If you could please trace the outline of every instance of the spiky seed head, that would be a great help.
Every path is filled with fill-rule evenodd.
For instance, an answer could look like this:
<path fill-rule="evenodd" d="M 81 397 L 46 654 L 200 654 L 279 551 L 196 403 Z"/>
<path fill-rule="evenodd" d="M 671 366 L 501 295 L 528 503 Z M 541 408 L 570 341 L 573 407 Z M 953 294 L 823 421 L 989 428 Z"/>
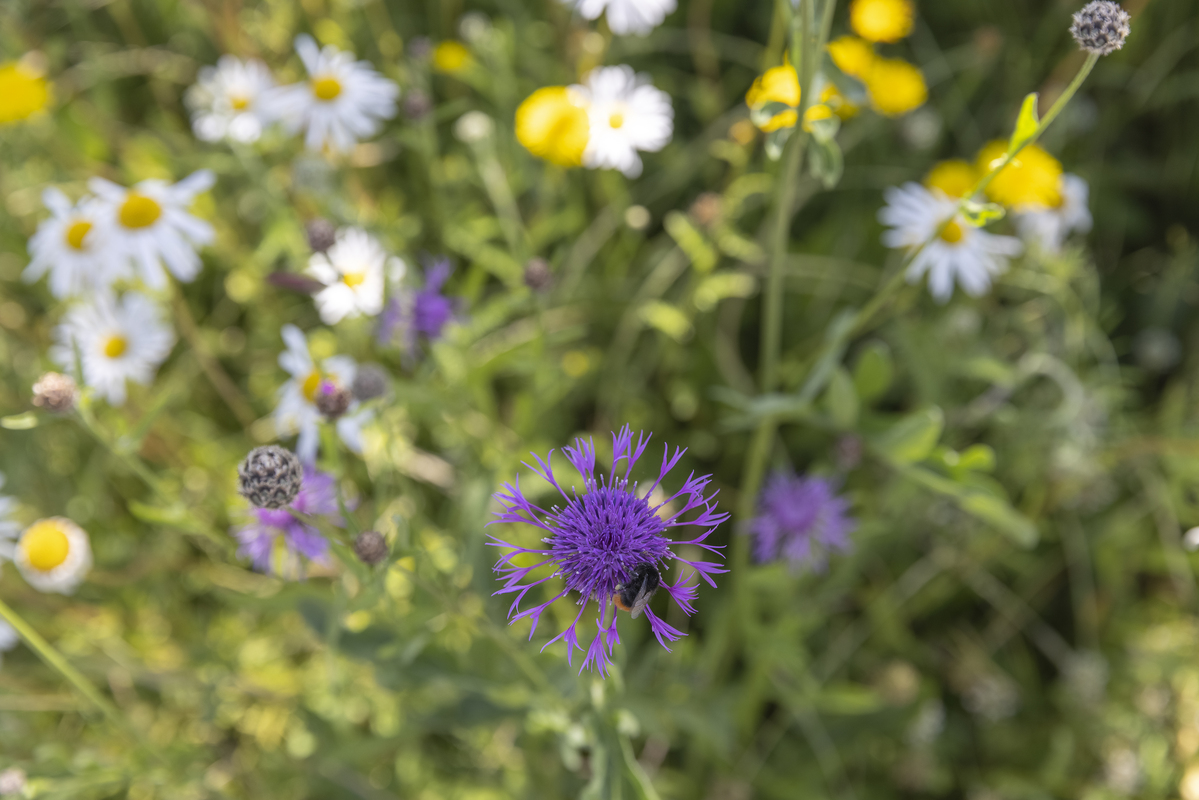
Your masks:
<path fill-rule="evenodd" d="M 329 220 L 322 218 L 315 218 L 308 221 L 305 225 L 305 230 L 309 246 L 315 252 L 325 252 L 336 242 L 336 228 Z"/>
<path fill-rule="evenodd" d="M 1095 0 L 1074 14 L 1070 32 L 1082 50 L 1100 55 L 1107 55 L 1122 48 L 1130 31 L 1130 15 L 1117 3 L 1110 0 Z"/>
<path fill-rule="evenodd" d="M 384 395 L 388 388 L 388 373 L 381 367 L 374 364 L 365 364 L 358 367 L 351 385 L 351 391 L 354 398 L 360 401 L 365 401 Z"/>
<path fill-rule="evenodd" d="M 318 410 L 328 421 L 333 421 L 344 415 L 353 401 L 351 390 L 329 383 L 325 383 L 318 390 L 315 397 L 315 404 Z"/>
<path fill-rule="evenodd" d="M 272 509 L 284 507 L 291 503 L 299 493 L 303 479 L 303 467 L 299 458 L 289 450 L 276 445 L 257 447 L 249 453 L 238 469 L 239 493 L 257 507 Z"/>
<path fill-rule="evenodd" d="M 357 557 L 364 563 L 371 566 L 381 563 L 388 556 L 388 547 L 385 539 L 379 532 L 368 530 L 359 534 L 354 541 L 353 549 Z"/>
<path fill-rule="evenodd" d="M 73 410 L 78 400 L 79 394 L 76 383 L 70 376 L 55 372 L 49 372 L 42 375 L 32 387 L 33 395 L 32 401 L 35 406 L 54 413 L 64 414 Z"/>

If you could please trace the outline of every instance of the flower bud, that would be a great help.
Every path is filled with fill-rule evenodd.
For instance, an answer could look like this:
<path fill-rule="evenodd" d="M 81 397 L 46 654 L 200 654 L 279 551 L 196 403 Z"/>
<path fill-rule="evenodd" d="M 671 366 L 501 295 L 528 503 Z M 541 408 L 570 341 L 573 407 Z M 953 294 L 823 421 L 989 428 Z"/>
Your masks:
<path fill-rule="evenodd" d="M 1100 55 L 1107 55 L 1123 47 L 1125 41 L 1130 32 L 1130 15 L 1117 3 L 1110 0 L 1095 0 L 1073 15 L 1073 23 L 1070 32 L 1082 50 Z"/>
<path fill-rule="evenodd" d="M 359 365 L 351 386 L 351 392 L 354 398 L 360 401 L 370 400 L 384 395 L 388 388 L 388 373 L 381 367 L 374 364 Z"/>
<path fill-rule="evenodd" d="M 42 375 L 32 387 L 33 395 L 32 401 L 34 406 L 56 413 L 64 414 L 73 410 L 78 400 L 79 393 L 75 382 L 70 376 L 55 372 L 49 372 Z"/>
<path fill-rule="evenodd" d="M 257 507 L 274 509 L 286 506 L 294 500 L 300 490 L 303 477 L 303 467 L 298 457 L 290 451 L 277 445 L 269 445 L 253 449 L 238 468 L 239 493 Z"/>
<path fill-rule="evenodd" d="M 359 534 L 354 541 L 353 549 L 358 558 L 364 563 L 373 566 L 378 564 L 385 560 L 388 554 L 388 547 L 385 539 L 379 532 L 368 530 Z"/>
<path fill-rule="evenodd" d="M 336 228 L 331 222 L 323 218 L 315 218 L 305 223 L 305 228 L 308 244 L 313 251 L 322 253 L 329 249 L 336 242 Z"/>
<path fill-rule="evenodd" d="M 411 89 L 404 97 L 402 101 L 402 108 L 404 113 L 407 118 L 415 121 L 423 118 L 433 109 L 433 103 L 429 96 L 424 92 L 418 89 Z"/>
<path fill-rule="evenodd" d="M 321 385 L 316 394 L 315 403 L 318 410 L 328 421 L 333 421 L 345 414 L 353 400 L 351 391 L 326 381 Z"/>
<path fill-rule="evenodd" d="M 546 291 L 552 283 L 553 275 L 547 261 L 542 258 L 532 258 L 525 264 L 524 283 L 532 290 L 538 292 Z"/>

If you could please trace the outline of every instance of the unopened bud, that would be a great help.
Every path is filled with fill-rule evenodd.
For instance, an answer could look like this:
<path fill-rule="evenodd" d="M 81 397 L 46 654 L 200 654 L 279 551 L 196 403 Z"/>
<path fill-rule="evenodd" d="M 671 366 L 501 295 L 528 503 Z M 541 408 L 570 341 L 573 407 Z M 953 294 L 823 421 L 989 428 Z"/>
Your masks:
<path fill-rule="evenodd" d="M 426 116 L 433 108 L 433 103 L 426 93 L 418 89 L 412 89 L 405 96 L 402 101 L 402 106 L 405 116 L 411 120 L 419 120 Z"/>
<path fill-rule="evenodd" d="M 361 532 L 356 538 L 353 547 L 355 554 L 363 563 L 373 566 L 378 564 L 385 560 L 388 554 L 388 548 L 385 538 L 379 533 L 372 530 Z"/>
<path fill-rule="evenodd" d="M 365 364 L 358 367 L 351 385 L 351 392 L 354 398 L 360 401 L 365 401 L 384 395 L 388 388 L 388 373 L 381 367 L 374 364 Z"/>
<path fill-rule="evenodd" d="M 331 222 L 323 218 L 315 218 L 304 224 L 308 243 L 313 252 L 324 252 L 334 245 L 336 238 L 336 228 Z"/>
<path fill-rule="evenodd" d="M 322 415 L 328 420 L 333 421 L 345 414 L 353 400 L 353 397 L 350 390 L 337 386 L 330 382 L 325 382 L 318 389 L 315 399 L 315 405 Z"/>
<path fill-rule="evenodd" d="M 238 468 L 239 493 L 257 507 L 273 509 L 287 506 L 298 495 L 303 479 L 303 467 L 298 457 L 290 451 L 277 445 L 269 445 L 253 449 Z"/>
<path fill-rule="evenodd" d="M 547 261 L 542 258 L 533 258 L 526 263 L 524 274 L 524 283 L 531 289 L 538 292 L 542 292 L 548 289 L 552 283 L 553 275 Z"/>
<path fill-rule="evenodd" d="M 32 401 L 35 406 L 55 413 L 64 414 L 73 410 L 78 400 L 79 393 L 76 383 L 70 376 L 55 372 L 49 372 L 42 375 L 32 387 L 33 395 Z"/>

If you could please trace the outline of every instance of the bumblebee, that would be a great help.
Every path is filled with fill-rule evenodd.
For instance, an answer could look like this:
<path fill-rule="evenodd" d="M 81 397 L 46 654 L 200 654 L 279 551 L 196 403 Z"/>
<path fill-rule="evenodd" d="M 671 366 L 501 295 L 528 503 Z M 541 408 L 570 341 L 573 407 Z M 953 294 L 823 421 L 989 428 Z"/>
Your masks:
<path fill-rule="evenodd" d="M 614 604 L 620 609 L 631 612 L 631 618 L 637 618 L 645 609 L 648 603 L 661 584 L 661 577 L 659 571 L 653 564 L 644 563 L 636 566 L 627 582 L 617 585 L 613 600 Z"/>

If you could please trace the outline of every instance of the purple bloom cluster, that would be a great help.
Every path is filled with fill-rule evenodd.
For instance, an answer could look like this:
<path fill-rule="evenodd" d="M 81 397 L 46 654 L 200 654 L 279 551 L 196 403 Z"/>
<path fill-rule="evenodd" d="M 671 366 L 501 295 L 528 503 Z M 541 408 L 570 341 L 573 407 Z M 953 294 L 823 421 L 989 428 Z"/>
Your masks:
<path fill-rule="evenodd" d="M 342 525 L 333 476 L 306 466 L 300 492 L 287 508 L 274 509 L 258 508 L 253 511 L 253 522 L 233 531 L 240 544 L 238 555 L 250 558 L 255 569 L 291 578 L 303 576 L 301 556 L 312 561 L 325 562 L 330 543 L 316 528 L 297 519 L 291 512 L 293 510 L 302 514 L 327 517 L 335 525 Z M 276 560 L 276 546 L 281 537 L 285 551 Z"/>
<path fill-rule="evenodd" d="M 537 466 L 526 465 L 555 488 L 566 503 L 547 511 L 531 503 L 520 491 L 519 478 L 494 495 L 504 508 L 492 522 L 527 523 L 543 530 L 543 548 L 524 548 L 495 538 L 489 544 L 508 549 L 494 567 L 504 585 L 496 594 L 516 594 L 508 615 L 511 623 L 528 616 L 532 619 L 531 640 L 542 613 L 554 602 L 574 592 L 580 609 L 573 622 L 541 649 L 562 638 L 567 644 L 568 664 L 579 645 L 577 627 L 592 598 L 599 605 L 598 629 L 580 670 L 595 666 L 604 677 L 619 638 L 616 626 L 617 608 L 612 599 L 617 587 L 630 579 L 637 566 L 649 563 L 664 574 L 671 559 L 693 568 L 673 584 L 660 585 L 688 616 L 693 613 L 698 584 L 685 585 L 696 573 L 715 588 L 713 575 L 728 571 L 715 562 L 685 560 L 670 550 L 674 545 L 694 545 L 719 555 L 720 546 L 707 544 L 705 540 L 730 515 L 716 511 L 715 493 L 703 496 L 712 476 L 689 475 L 682 488 L 652 507 L 649 499 L 686 451 L 666 447 L 657 480 L 640 492 L 637 482 L 630 483 L 630 473 L 651 439 L 639 433 L 635 443 L 629 425 L 617 433 L 613 433 L 613 468 L 607 480 L 596 476 L 596 454 L 593 442 L 576 439 L 574 447 L 561 448 L 566 458 L 583 477 L 585 491 L 580 495 L 573 487 L 568 495 L 552 470 L 552 450 L 545 461 L 533 453 Z M 520 611 L 519 604 L 532 589 L 558 576 L 565 584 L 561 591 L 541 604 Z M 657 641 L 669 651 L 667 643 L 684 635 L 646 608 L 645 612 Z M 666 537 L 667 529 L 691 527 L 705 529 L 697 537 L 681 541 Z M 529 575 L 545 567 L 553 571 L 535 581 Z M 680 509 L 672 513 L 665 507 L 682 497 Z M 689 521 L 681 517 L 698 508 L 698 515 Z M 520 566 L 531 555 L 537 563 Z M 617 475 L 623 461 L 623 475 Z"/>
<path fill-rule="evenodd" d="M 453 300 L 442 293 L 442 288 L 453 271 L 450 261 L 444 257 L 433 261 L 427 268 L 423 288 L 414 291 L 406 290 L 390 301 L 382 313 L 378 338 L 381 344 L 392 342 L 398 337 L 405 352 L 414 352 L 419 336 L 430 342 L 439 338 L 445 325 L 454 318 L 455 305 Z"/>
<path fill-rule="evenodd" d="M 846 552 L 853 548 L 848 536 L 856 527 L 856 522 L 847 514 L 849 502 L 836 494 L 836 485 L 830 480 L 816 476 L 806 477 L 779 471 L 769 478 L 759 497 L 759 514 L 751 521 L 749 530 L 755 537 L 754 549 L 756 560 L 762 563 L 785 557 L 795 569 L 809 566 L 815 570 L 824 570 L 830 549 Z"/>

